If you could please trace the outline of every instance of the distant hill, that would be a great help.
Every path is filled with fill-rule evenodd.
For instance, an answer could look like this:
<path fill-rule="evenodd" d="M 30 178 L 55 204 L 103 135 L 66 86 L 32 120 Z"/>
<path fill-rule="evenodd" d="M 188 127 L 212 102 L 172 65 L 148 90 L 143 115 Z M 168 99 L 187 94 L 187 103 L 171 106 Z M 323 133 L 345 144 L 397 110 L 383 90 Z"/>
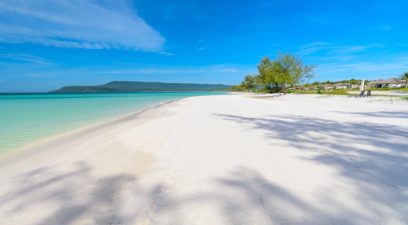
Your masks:
<path fill-rule="evenodd" d="M 49 93 L 101 93 L 124 92 L 174 92 L 201 91 L 221 91 L 229 89 L 232 86 L 220 84 L 204 84 L 182 83 L 172 83 L 150 82 L 119 81 L 113 81 L 102 85 L 92 86 L 69 86 L 63 87 L 57 90 L 52 91 Z"/>

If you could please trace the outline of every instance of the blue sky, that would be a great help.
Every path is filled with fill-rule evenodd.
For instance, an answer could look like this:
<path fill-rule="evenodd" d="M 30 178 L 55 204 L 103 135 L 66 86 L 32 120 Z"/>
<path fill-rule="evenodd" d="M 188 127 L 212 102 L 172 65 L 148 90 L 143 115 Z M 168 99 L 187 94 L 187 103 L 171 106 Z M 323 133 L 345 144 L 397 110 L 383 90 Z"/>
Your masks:
<path fill-rule="evenodd" d="M 133 0 L 30 0 L 1 0 L 0 5 L 0 92 L 28 92 L 47 91 L 66 85 L 91 85 L 117 80 L 212 83 L 236 84 L 248 73 L 256 73 L 256 66 L 263 56 L 275 57 L 278 52 L 296 54 L 307 63 L 316 65 L 315 80 L 337 80 L 353 78 L 372 79 L 394 77 L 408 70 L 408 3 L 404 0 L 383 1 L 327 0 L 272 0 L 268 1 L 254 0 Z"/>

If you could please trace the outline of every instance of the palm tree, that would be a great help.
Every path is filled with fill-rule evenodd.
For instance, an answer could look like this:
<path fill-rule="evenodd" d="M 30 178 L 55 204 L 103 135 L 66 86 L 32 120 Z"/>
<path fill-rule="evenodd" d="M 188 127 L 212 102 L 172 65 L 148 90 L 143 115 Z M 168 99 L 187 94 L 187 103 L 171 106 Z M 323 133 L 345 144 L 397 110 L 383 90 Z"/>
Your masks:
<path fill-rule="evenodd" d="M 405 87 L 408 88 L 408 72 L 406 72 L 401 75 L 401 79 L 404 79 L 405 81 Z"/>

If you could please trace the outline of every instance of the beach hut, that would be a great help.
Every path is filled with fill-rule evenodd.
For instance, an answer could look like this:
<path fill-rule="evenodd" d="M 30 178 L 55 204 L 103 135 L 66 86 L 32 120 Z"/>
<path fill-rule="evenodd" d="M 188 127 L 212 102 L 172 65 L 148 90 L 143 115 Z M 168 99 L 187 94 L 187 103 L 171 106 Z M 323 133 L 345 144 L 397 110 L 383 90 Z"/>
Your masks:
<path fill-rule="evenodd" d="M 390 79 L 385 79 L 375 80 L 370 82 L 371 87 L 376 88 L 401 88 L 405 86 L 405 81 L 400 79 L 392 78 Z"/>
<path fill-rule="evenodd" d="M 349 86 L 349 84 L 341 83 L 337 83 L 335 86 L 336 89 L 347 89 Z"/>

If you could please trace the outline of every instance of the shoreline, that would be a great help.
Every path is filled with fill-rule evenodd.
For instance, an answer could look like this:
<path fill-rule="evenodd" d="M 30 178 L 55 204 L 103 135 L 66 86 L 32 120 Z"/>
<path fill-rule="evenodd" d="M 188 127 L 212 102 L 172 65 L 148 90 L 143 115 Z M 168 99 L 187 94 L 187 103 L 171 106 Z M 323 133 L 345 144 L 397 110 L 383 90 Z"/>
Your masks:
<path fill-rule="evenodd" d="M 110 118 L 105 118 L 95 122 L 88 124 L 56 134 L 28 143 L 22 145 L 22 146 L 12 149 L 10 149 L 0 153 L 0 161 L 5 158 L 14 153 L 18 154 L 31 149 L 37 148 L 48 143 L 56 141 L 60 139 L 68 138 L 70 136 L 74 136 L 80 133 L 83 133 L 112 125 L 122 122 L 137 116 L 141 114 L 170 104 L 181 100 L 187 98 L 196 97 L 198 96 L 191 96 L 178 99 L 165 101 L 159 103 L 133 112 L 121 115 L 117 115 Z M 258 99 L 272 99 L 283 96 L 288 95 L 303 95 L 301 94 L 293 94 L 271 93 L 272 94 L 254 93 L 228 92 L 228 94 L 248 97 Z M 382 101 L 380 100 L 390 101 L 395 100 L 394 96 L 372 96 L 369 98 L 361 98 L 361 99 L 373 100 Z M 329 95 L 307 94 L 313 97 L 321 98 L 328 97 L 349 97 L 351 96 L 337 95 Z M 355 97 L 356 99 L 360 99 L 359 97 Z"/>
<path fill-rule="evenodd" d="M 23 94 L 19 96 L 13 95 L 10 97 L 0 97 L 0 103 L 5 105 L 0 109 L 0 122 L 2 126 L 0 129 L 0 155 L 17 149 L 24 148 L 25 146 L 47 138 L 83 127 L 95 124 L 113 119 L 145 109 L 167 101 L 191 96 L 208 95 L 217 94 L 212 92 L 191 92 L 187 93 L 175 92 L 173 93 L 135 93 L 91 94 L 73 96 L 64 94 L 54 95 L 45 94 L 37 95 Z"/>
<path fill-rule="evenodd" d="M 407 170 L 408 102 L 381 101 L 340 96 L 333 98 L 305 95 L 285 95 L 278 98 L 256 98 L 246 95 L 191 96 L 176 100 L 51 141 L 0 161 L 0 217 L 10 225 L 30 224 L 102 224 L 153 225 L 174 224 L 183 225 L 194 224 L 198 225 L 251 224 L 311 224 L 315 225 L 338 224 L 364 225 L 387 224 L 404 225 L 408 223 L 408 181 Z"/>
<path fill-rule="evenodd" d="M 180 99 L 170 100 L 159 103 L 140 110 L 129 113 L 122 115 L 118 115 L 108 118 L 100 119 L 100 121 L 92 122 L 91 124 L 83 125 L 77 128 L 69 130 L 43 138 L 40 139 L 33 142 L 27 143 L 19 147 L 13 149 L 9 149 L 5 151 L 0 153 L 0 161 L 4 161 L 4 158 L 17 157 L 14 155 L 19 155 L 24 154 L 25 151 L 30 151 L 30 149 L 34 149 L 50 143 L 54 142 L 73 136 L 100 128 L 106 127 L 113 124 L 122 122 L 146 112 L 178 101 L 182 99 L 181 97 Z M 189 98 L 188 96 L 184 98 Z"/>

